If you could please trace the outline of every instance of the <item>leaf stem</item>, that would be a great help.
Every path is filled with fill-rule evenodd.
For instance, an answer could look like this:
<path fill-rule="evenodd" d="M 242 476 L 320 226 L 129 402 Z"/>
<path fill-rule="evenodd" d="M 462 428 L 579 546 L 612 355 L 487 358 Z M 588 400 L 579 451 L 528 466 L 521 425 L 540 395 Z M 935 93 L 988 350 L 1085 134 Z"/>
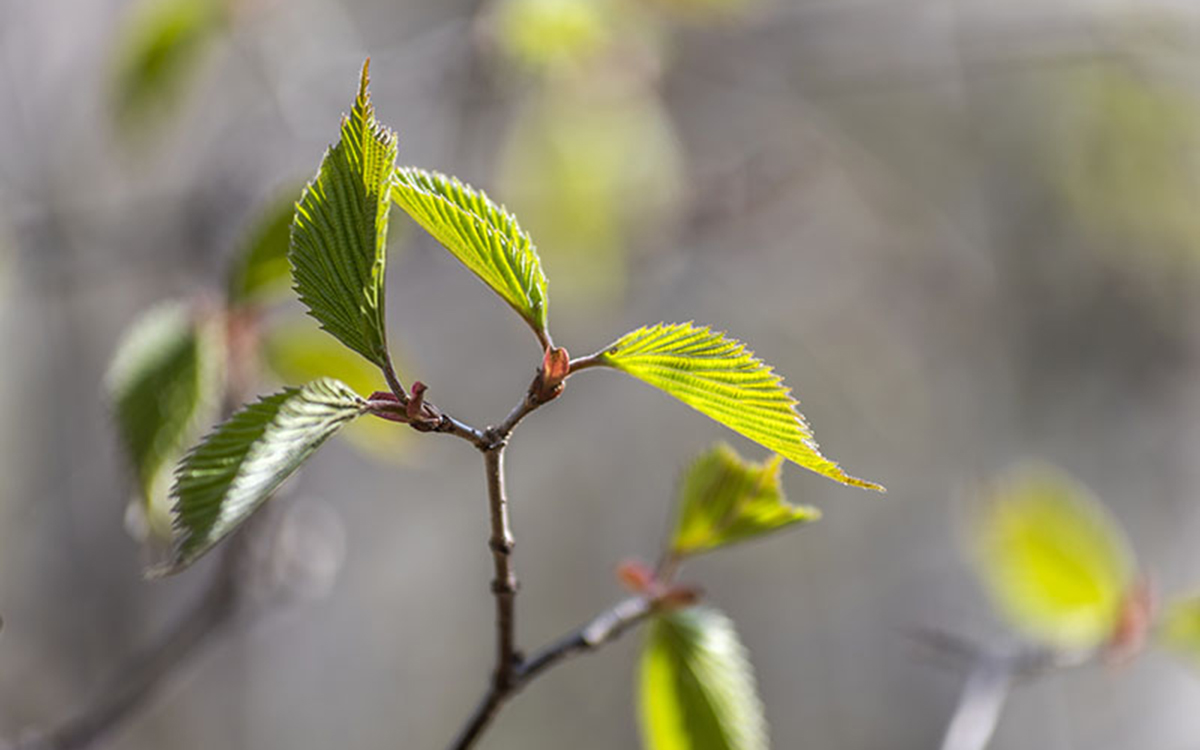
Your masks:
<path fill-rule="evenodd" d="M 603 357 L 607 350 L 601 350 L 601 351 L 585 356 L 573 359 L 569 362 L 569 373 L 573 374 L 579 371 L 604 365 Z"/>

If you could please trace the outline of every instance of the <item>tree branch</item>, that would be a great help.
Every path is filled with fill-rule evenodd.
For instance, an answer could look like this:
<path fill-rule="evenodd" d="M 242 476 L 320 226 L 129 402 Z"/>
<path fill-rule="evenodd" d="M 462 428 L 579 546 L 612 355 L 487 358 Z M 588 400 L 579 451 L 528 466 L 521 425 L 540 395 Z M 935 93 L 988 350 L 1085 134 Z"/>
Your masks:
<path fill-rule="evenodd" d="M 527 660 L 517 662 L 506 687 L 499 689 L 495 681 L 481 700 L 450 747 L 454 750 L 467 750 L 475 745 L 507 700 L 544 672 L 573 656 L 596 650 L 620 637 L 626 631 L 646 619 L 653 611 L 653 604 L 645 597 L 631 597 L 601 613 L 587 623 L 540 650 Z"/>

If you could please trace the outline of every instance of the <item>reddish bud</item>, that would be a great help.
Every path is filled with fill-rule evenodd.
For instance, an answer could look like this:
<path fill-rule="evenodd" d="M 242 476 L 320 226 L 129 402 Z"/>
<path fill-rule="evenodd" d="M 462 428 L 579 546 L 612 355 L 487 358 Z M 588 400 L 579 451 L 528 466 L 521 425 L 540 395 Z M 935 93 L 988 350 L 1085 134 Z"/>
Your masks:
<path fill-rule="evenodd" d="M 654 571 L 644 563 L 638 560 L 627 560 L 621 562 L 617 568 L 617 577 L 623 585 L 634 593 L 645 594 L 650 593 L 652 589 L 657 587 Z"/>
<path fill-rule="evenodd" d="M 415 381 L 411 387 L 411 395 L 406 406 L 406 415 L 410 421 L 416 421 L 420 420 L 424 403 L 424 393 L 429 389 L 420 381 Z"/>
<path fill-rule="evenodd" d="M 570 357 L 566 349 L 561 347 L 553 347 L 545 350 L 541 368 L 531 388 L 531 394 L 538 403 L 544 403 L 557 397 L 563 390 L 564 382 L 570 371 Z"/>
<path fill-rule="evenodd" d="M 1119 611 L 1117 623 L 1105 649 L 1107 660 L 1113 663 L 1123 663 L 1135 656 L 1145 648 L 1152 627 L 1157 604 L 1155 595 L 1149 581 L 1144 577 L 1137 580 L 1126 594 Z"/>

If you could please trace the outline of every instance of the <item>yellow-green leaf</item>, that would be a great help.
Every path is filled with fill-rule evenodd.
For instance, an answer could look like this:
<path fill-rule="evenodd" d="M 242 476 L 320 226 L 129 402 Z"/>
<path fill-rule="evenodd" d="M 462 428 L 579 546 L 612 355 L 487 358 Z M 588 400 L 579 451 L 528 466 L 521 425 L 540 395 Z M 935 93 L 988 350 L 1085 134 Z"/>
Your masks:
<path fill-rule="evenodd" d="M 184 303 L 172 302 L 159 305 L 143 314 L 122 337 L 105 380 L 119 436 L 136 473 L 140 500 L 150 531 L 155 536 L 170 538 L 170 517 L 167 496 L 171 469 L 187 447 L 216 417 L 224 384 L 225 345 L 219 320 L 203 317 Z"/>
<path fill-rule="evenodd" d="M 1055 647 L 1085 649 L 1100 645 L 1114 633 L 1126 594 L 1134 581 L 1136 570 L 1130 550 L 1119 527 L 1086 488 L 1062 472 L 1048 466 L 1037 465 L 1018 468 L 988 489 L 975 531 L 975 545 L 980 575 L 998 611 L 1016 628 L 1028 636 Z"/>
<path fill-rule="evenodd" d="M 544 342 L 547 331 L 547 296 L 546 281 L 534 243 L 512 215 L 481 192 L 452 177 L 411 167 L 396 169 L 392 193 L 396 203 L 514 309 Z"/>
<path fill-rule="evenodd" d="M 639 694 L 643 743 L 646 750 L 767 750 L 768 740 L 762 706 L 757 695 L 752 669 L 731 621 L 718 611 L 702 608 L 691 608 L 655 618 L 651 624 L 641 658 Z"/>
<path fill-rule="evenodd" d="M 678 501 L 678 516 L 671 545 L 672 553 L 682 556 L 699 553 L 773 532 L 795 524 L 811 522 L 820 518 L 820 512 L 813 507 L 789 505 L 784 498 L 780 475 L 782 457 L 777 455 L 762 464 L 745 461 L 728 445 L 720 444 L 696 459 L 684 474 Z"/>
<path fill-rule="evenodd" d="M 269 498 L 276 488 L 337 430 L 366 411 L 366 401 L 344 384 L 331 379 L 322 379 L 299 388 L 289 388 L 243 407 L 188 453 L 178 468 L 172 492 L 176 527 L 181 535 L 169 566 L 153 573 L 167 574 L 182 570 L 231 533 Z"/>
<path fill-rule="evenodd" d="M 327 150 L 317 175 L 306 187 L 296 208 L 289 254 L 297 293 L 321 327 L 377 366 L 384 367 L 387 362 L 384 293 L 386 246 L 392 173 L 398 147 L 394 133 L 377 123 L 368 88 L 368 65 L 364 64 L 358 94 L 349 116 L 343 118 L 339 143 Z"/>
<path fill-rule="evenodd" d="M 881 491 L 883 486 L 847 475 L 838 465 L 821 454 L 808 425 L 797 409 L 798 403 L 771 368 L 755 357 L 741 342 L 692 323 L 660 324 L 642 328 L 627 334 L 598 355 L 597 362 L 623 371 L 669 394 L 718 422 L 805 468 L 844 484 Z"/>
<path fill-rule="evenodd" d="M 379 370 L 323 333 L 309 321 L 301 319 L 273 325 L 264 336 L 262 348 L 263 361 L 283 385 L 298 385 L 323 377 L 330 377 L 342 381 L 357 393 L 368 395 L 375 391 L 388 389 Z M 343 435 L 358 449 L 379 458 L 395 461 L 402 459 L 411 448 L 413 431 L 393 422 L 379 419 L 362 419 L 348 425 Z"/>

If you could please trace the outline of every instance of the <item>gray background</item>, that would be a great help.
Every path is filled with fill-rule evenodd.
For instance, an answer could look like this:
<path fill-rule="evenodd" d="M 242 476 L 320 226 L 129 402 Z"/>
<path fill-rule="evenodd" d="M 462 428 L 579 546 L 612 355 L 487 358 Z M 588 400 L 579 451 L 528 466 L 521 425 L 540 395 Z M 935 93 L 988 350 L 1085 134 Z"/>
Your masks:
<path fill-rule="evenodd" d="M 657 89 L 676 129 L 685 171 L 683 209 L 670 225 L 635 236 L 624 294 L 577 305 L 554 288 L 571 267 L 543 245 L 555 338 L 579 355 L 643 323 L 693 319 L 728 329 L 789 378 L 828 455 L 891 490 L 881 497 L 841 487 L 789 465 L 784 472 L 789 496 L 826 512 L 818 526 L 707 557 L 684 570 L 734 620 L 751 652 L 776 748 L 933 748 L 954 706 L 962 675 L 921 658 L 903 632 L 921 623 L 988 640 L 1005 640 L 961 555 L 961 497 L 970 483 L 1027 456 L 1053 461 L 1082 478 L 1117 515 L 1164 594 L 1200 584 L 1196 487 L 1200 415 L 1196 290 L 1200 224 L 1168 236 L 1084 214 L 1064 196 L 1053 156 L 1087 134 L 1058 128 L 1099 119 L 1058 77 L 1078 67 L 1116 61 L 1193 107 L 1197 12 L 1185 2 L 777 1 L 739 24 L 677 26 Z M 183 109 L 150 148 L 132 155 L 118 145 L 105 109 L 107 63 L 126 4 L 107 0 L 5 1 L 0 7 L 0 535 L 0 734 L 49 725 L 82 706 L 130 652 L 154 637 L 202 587 L 211 563 L 167 581 L 143 582 L 140 552 L 121 524 L 130 485 L 102 400 L 101 378 L 120 331 L 150 303 L 219 286 L 223 266 L 253 210 L 282 186 L 310 174 L 348 102 L 362 57 L 371 54 L 378 116 L 401 133 L 401 162 L 440 168 L 495 192 L 496 155 L 526 85 L 475 50 L 470 3 L 300 0 L 266 6 L 211 54 Z M 465 444 L 431 435 L 401 466 L 379 465 L 336 442 L 314 459 L 283 504 L 335 509 L 345 536 L 345 561 L 328 595 L 282 608 L 256 607 L 109 743 L 126 748 L 416 748 L 444 746 L 475 701 L 491 666 L 492 616 L 481 461 Z M 655 556 L 678 474 L 691 456 L 719 438 L 756 458 L 762 451 L 659 393 L 612 372 L 585 373 L 518 431 L 507 460 L 518 551 L 520 642 L 533 648 L 623 596 L 612 573 L 620 559 Z M 527 384 L 539 355 L 523 324 L 426 236 L 397 230 L 388 282 L 389 328 L 439 405 L 476 424 L 501 419 Z M 1190 748 L 1200 743 L 1200 680 L 1170 657 L 1154 652 L 1125 667 L 1062 674 L 1017 691 L 998 731 L 996 748 Z M 541 678 L 507 708 L 484 743 L 487 748 L 613 748 L 638 743 L 631 691 L 638 634 Z M 1136 211 L 1155 209 L 1138 189 L 1104 184 Z M 1196 141 L 1182 144 L 1179 164 L 1196 166 Z M 1121 138 L 1102 149 L 1142 148 Z"/>

